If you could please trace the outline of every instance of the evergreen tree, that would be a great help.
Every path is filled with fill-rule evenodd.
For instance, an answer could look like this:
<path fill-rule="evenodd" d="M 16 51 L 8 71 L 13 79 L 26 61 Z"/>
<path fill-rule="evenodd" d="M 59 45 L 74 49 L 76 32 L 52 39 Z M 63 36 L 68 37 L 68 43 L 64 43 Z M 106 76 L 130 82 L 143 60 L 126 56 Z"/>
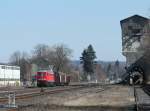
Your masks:
<path fill-rule="evenodd" d="M 118 67 L 119 67 L 119 61 L 117 59 L 115 62 L 115 66 Z"/>
<path fill-rule="evenodd" d="M 109 63 L 107 67 L 107 74 L 109 77 L 110 73 L 110 72 L 112 68 L 111 63 Z"/>
<path fill-rule="evenodd" d="M 82 53 L 82 57 L 80 57 L 81 64 L 83 64 L 83 68 L 86 80 L 88 75 L 89 77 L 90 75 L 90 79 L 91 77 L 94 73 L 95 63 L 97 62 L 94 61 L 96 58 L 95 52 L 92 46 L 93 45 L 89 45 L 87 49 L 84 49 Z"/>
<path fill-rule="evenodd" d="M 118 60 L 116 60 L 115 63 L 115 74 L 117 80 L 119 76 L 119 66 L 120 64 Z"/>

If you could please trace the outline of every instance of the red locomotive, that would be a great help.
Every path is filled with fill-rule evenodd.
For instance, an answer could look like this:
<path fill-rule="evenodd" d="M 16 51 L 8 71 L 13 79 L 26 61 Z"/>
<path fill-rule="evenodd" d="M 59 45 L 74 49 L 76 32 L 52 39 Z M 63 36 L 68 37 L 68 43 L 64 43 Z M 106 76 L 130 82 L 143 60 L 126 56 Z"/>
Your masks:
<path fill-rule="evenodd" d="M 68 85 L 70 81 L 70 76 L 67 75 L 62 73 L 55 73 L 51 70 L 40 70 L 42 71 L 38 71 L 36 76 L 37 84 L 38 87 L 44 86 L 48 86 L 61 85 Z"/>

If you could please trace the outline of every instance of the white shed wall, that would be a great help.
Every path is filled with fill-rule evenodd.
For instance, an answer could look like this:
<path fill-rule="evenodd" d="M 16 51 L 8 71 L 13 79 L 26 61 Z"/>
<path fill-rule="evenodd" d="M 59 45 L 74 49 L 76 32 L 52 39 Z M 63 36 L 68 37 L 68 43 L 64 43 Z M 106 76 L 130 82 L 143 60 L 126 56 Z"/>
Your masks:
<path fill-rule="evenodd" d="M 0 85 L 13 85 L 18 84 L 16 85 L 20 84 L 20 67 L 16 66 L 2 65 L 0 65 Z"/>

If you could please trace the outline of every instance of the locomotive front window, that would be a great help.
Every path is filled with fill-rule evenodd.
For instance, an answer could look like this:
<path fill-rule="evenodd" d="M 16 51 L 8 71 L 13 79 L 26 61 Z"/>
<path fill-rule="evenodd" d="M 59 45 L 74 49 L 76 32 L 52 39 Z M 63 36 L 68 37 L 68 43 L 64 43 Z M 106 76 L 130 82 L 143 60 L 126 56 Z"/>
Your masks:
<path fill-rule="evenodd" d="M 37 75 L 42 77 L 46 74 L 44 72 L 40 72 L 41 73 L 37 73 L 39 74 Z"/>

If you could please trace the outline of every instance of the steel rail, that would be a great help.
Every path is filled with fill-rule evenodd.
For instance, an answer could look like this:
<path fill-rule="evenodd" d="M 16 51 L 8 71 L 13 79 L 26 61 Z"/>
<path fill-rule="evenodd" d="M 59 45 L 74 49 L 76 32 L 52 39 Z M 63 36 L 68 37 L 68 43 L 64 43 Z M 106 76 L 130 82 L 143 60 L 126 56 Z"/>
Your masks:
<path fill-rule="evenodd" d="M 17 94 L 15 98 L 17 99 L 15 100 L 21 100 L 19 99 L 23 100 L 21 99 L 27 99 L 32 97 L 44 95 L 48 94 L 52 94 L 59 93 L 65 91 L 69 91 L 75 89 L 79 89 L 88 87 L 90 86 L 73 86 L 75 87 L 70 87 L 60 88 L 60 87 L 57 89 L 48 89 L 50 88 L 46 89 L 42 89 L 44 90 L 42 91 L 41 92 L 42 88 L 39 90 L 32 92 L 25 93 L 19 94 Z M 0 103 L 8 101 L 8 98 L 4 97 L 5 98 L 0 98 Z"/>

